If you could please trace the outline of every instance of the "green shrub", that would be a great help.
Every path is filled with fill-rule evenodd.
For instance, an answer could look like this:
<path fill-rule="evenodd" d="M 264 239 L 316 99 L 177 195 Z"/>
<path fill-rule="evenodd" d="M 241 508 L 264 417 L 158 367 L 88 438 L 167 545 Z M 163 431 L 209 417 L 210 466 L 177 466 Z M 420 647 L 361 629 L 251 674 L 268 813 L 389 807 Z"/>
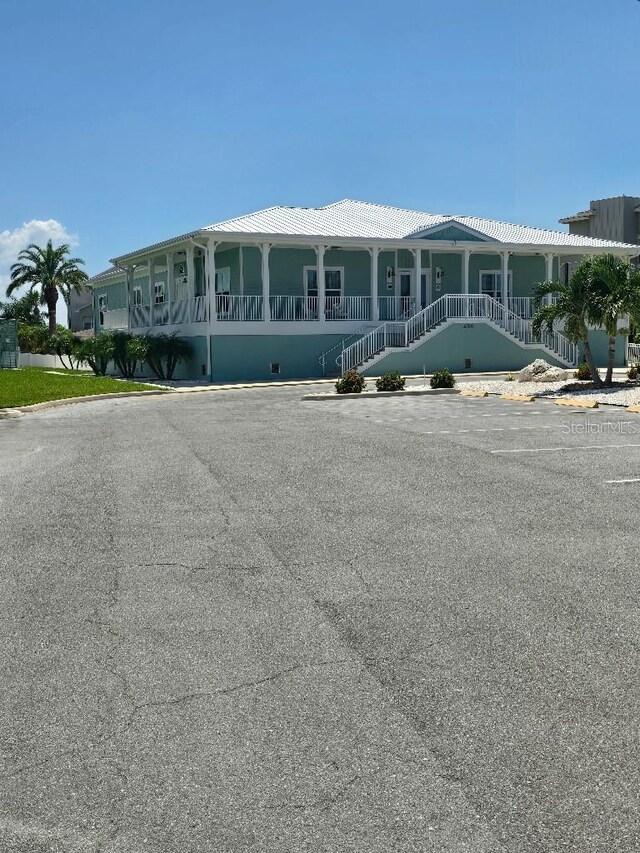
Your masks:
<path fill-rule="evenodd" d="M 455 384 L 455 379 L 453 375 L 446 367 L 445 369 L 435 372 L 430 379 L 430 384 L 432 389 L 443 388 L 453 388 Z"/>
<path fill-rule="evenodd" d="M 145 337 L 147 348 L 145 360 L 157 378 L 171 380 L 178 363 L 191 357 L 193 352 L 192 345 L 188 340 L 174 333 L 170 334 L 149 335 Z"/>
<path fill-rule="evenodd" d="M 579 365 L 574 373 L 574 377 L 579 380 L 583 381 L 587 381 L 592 378 L 588 364 L 584 362 Z"/>
<path fill-rule="evenodd" d="M 114 344 L 114 351 L 113 360 L 122 377 L 127 378 L 131 378 L 134 376 L 139 363 L 141 364 L 146 360 L 149 347 L 147 337 L 139 335 L 132 335 L 128 332 L 118 331 L 113 334 Z"/>
<path fill-rule="evenodd" d="M 405 386 L 405 378 L 401 376 L 398 372 L 389 372 L 377 378 L 375 383 L 377 391 L 396 391 L 403 390 Z"/>
<path fill-rule="evenodd" d="M 365 378 L 354 369 L 346 372 L 335 384 L 336 390 L 338 394 L 356 393 L 360 393 L 364 390 L 366 383 Z"/>
<path fill-rule="evenodd" d="M 36 325 L 28 324 L 18 321 L 18 341 L 21 352 L 39 354 L 47 353 L 51 352 L 51 343 L 47 327 L 41 324 Z"/>
<path fill-rule="evenodd" d="M 80 361 L 85 361 L 91 368 L 95 374 L 104 376 L 108 367 L 109 362 L 113 359 L 115 348 L 114 334 L 108 331 L 103 331 L 95 337 L 80 340 L 76 340 L 74 351 L 75 358 Z"/>
<path fill-rule="evenodd" d="M 74 369 L 74 360 L 78 360 L 76 355 L 77 341 L 71 330 L 58 324 L 56 332 L 50 339 L 50 347 L 60 360 L 65 369 Z M 69 364 L 64 363 L 66 357 L 68 360 Z"/>
<path fill-rule="evenodd" d="M 634 381 L 638 379 L 639 370 L 640 366 L 636 364 L 637 365 L 630 365 L 628 370 L 627 375 L 629 379 Z"/>
<path fill-rule="evenodd" d="M 505 381 L 510 382 L 514 382 L 516 378 L 514 374 L 511 371 L 510 374 L 509 372 L 505 378 Z"/>

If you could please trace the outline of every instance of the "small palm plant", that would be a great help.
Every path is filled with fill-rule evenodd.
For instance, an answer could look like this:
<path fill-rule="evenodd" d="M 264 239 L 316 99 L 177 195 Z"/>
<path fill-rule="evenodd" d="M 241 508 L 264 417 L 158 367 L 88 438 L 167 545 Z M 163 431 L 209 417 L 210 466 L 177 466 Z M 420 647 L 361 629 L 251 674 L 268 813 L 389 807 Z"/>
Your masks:
<path fill-rule="evenodd" d="M 84 289 L 88 276 L 80 267 L 85 262 L 80 258 L 69 258 L 70 248 L 66 243 L 54 248 L 50 239 L 44 249 L 33 243 L 19 253 L 17 262 L 11 266 L 10 281 L 6 291 L 7 296 L 11 296 L 19 287 L 28 286 L 29 292 L 39 292 L 40 302 L 47 305 L 49 336 L 56 334 L 56 309 L 60 293 L 66 301 L 72 291 L 79 293 Z"/>
<path fill-rule="evenodd" d="M 594 300 L 599 318 L 599 324 L 608 334 L 608 354 L 605 384 L 609 386 L 612 382 L 616 347 L 616 339 L 619 334 L 628 334 L 629 328 L 621 328 L 621 323 L 640 317 L 640 272 L 625 259 L 608 254 L 589 259 L 591 283 L 594 294 Z"/>
<path fill-rule="evenodd" d="M 564 322 L 563 334 L 571 341 L 582 345 L 585 361 L 588 365 L 592 380 L 598 386 L 602 386 L 603 382 L 598 372 L 592 352 L 588 334 L 589 326 L 599 326 L 601 318 L 600 307 L 596 300 L 592 281 L 590 259 L 585 259 L 575 270 L 567 284 L 556 281 L 546 281 L 538 284 L 533 288 L 537 307 L 532 323 L 533 332 L 537 336 L 544 330 L 552 334 L 556 324 Z M 556 299 L 550 304 L 543 304 L 543 300 L 551 295 Z"/>

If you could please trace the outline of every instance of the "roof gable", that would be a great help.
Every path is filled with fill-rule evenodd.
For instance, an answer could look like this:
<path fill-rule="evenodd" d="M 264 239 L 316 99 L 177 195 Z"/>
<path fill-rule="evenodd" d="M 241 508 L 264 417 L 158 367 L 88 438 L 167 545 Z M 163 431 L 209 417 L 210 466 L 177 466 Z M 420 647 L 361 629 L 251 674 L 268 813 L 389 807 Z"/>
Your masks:
<path fill-rule="evenodd" d="M 489 237 L 485 234 L 477 230 L 464 225 L 456 220 L 453 219 L 446 222 L 434 225 L 429 228 L 420 230 L 411 235 L 411 238 L 442 241 L 489 242 Z"/>

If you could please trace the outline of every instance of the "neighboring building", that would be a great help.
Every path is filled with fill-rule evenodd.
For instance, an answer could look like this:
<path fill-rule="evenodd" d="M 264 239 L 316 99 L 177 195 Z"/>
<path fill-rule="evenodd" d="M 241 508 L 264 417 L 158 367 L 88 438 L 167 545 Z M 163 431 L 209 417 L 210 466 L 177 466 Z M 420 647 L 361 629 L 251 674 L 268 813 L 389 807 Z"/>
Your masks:
<path fill-rule="evenodd" d="M 74 332 L 79 332 L 92 330 L 94 326 L 93 297 L 90 289 L 87 289 L 78 294 L 72 291 L 70 301 L 68 308 L 68 324 L 70 329 Z"/>
<path fill-rule="evenodd" d="M 176 332 L 191 339 L 195 356 L 182 369 L 181 376 L 226 381 L 252 379 L 317 377 L 352 366 L 372 375 L 392 369 L 411 374 L 447 367 L 455 371 L 518 369 L 538 356 L 565 365 L 575 364 L 580 353 L 560 332 L 535 343 L 531 330 L 534 283 L 559 276 L 560 265 L 590 254 L 610 252 L 629 258 L 636 248 L 620 240 L 603 240 L 467 216 L 438 215 L 348 200 L 317 208 L 275 207 L 212 225 L 115 258 L 113 267 L 91 279 L 95 329 L 125 329 L 137 333 Z M 594 332 L 595 358 L 606 361 L 606 337 Z M 624 363 L 624 346 L 618 346 L 618 363 Z"/>
<path fill-rule="evenodd" d="M 560 223 L 568 225 L 570 234 L 579 236 L 623 242 L 629 244 L 640 244 L 640 197 L 620 196 L 616 197 L 591 201 L 589 209 L 561 219 Z"/>

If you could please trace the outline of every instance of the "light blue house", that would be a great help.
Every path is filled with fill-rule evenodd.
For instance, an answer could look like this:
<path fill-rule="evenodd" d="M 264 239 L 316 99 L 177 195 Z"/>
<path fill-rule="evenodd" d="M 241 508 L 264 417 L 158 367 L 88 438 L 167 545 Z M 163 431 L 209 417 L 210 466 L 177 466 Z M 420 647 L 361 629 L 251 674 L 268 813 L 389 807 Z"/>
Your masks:
<path fill-rule="evenodd" d="M 212 225 L 115 258 L 112 268 L 92 278 L 95 329 L 122 329 L 137 333 L 176 332 L 192 340 L 194 357 L 182 367 L 182 376 L 218 381 L 318 377 L 352 367 L 373 375 L 392 370 L 415 374 L 447 367 L 453 371 L 516 370 L 538 357 L 566 366 L 577 364 L 580 353 L 560 332 L 536 342 L 531 329 L 533 284 L 546 279 L 565 279 L 583 256 L 610 252 L 625 257 L 637 256 L 638 246 L 467 216 L 438 215 L 355 201 L 345 200 L 319 208 L 275 207 Z M 607 343 L 603 333 L 593 332 L 595 358 L 604 364 Z M 624 363 L 624 344 L 619 340 L 617 362 Z"/>

